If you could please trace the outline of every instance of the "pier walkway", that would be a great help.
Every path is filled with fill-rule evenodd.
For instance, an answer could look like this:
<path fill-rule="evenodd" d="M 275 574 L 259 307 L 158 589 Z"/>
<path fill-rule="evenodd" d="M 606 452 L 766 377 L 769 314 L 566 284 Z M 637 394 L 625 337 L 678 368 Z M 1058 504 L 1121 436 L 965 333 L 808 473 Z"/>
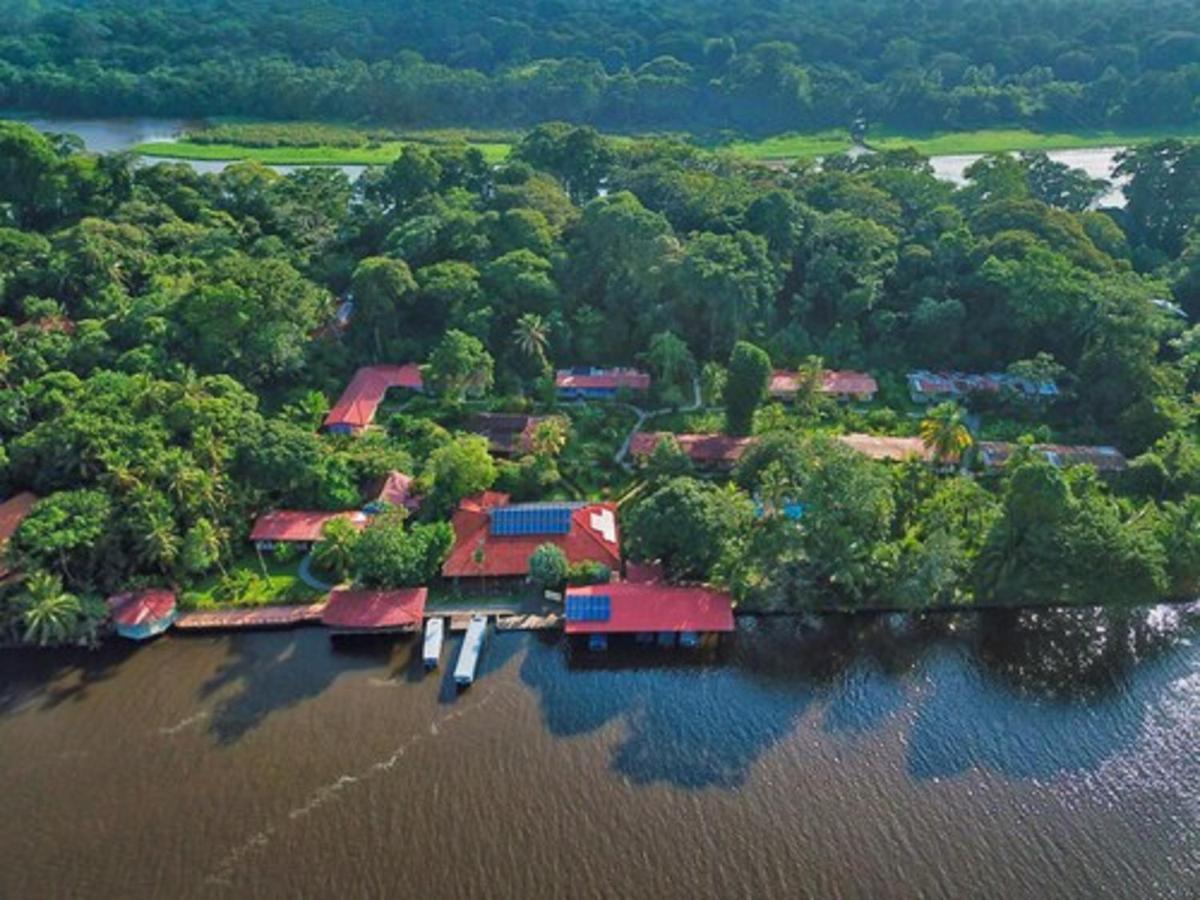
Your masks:
<path fill-rule="evenodd" d="M 198 630 L 219 629 L 223 630 L 285 627 L 319 621 L 326 604 L 322 602 L 308 605 L 268 606 L 250 608 L 186 612 L 180 614 L 174 623 L 174 628 L 182 630 Z"/>

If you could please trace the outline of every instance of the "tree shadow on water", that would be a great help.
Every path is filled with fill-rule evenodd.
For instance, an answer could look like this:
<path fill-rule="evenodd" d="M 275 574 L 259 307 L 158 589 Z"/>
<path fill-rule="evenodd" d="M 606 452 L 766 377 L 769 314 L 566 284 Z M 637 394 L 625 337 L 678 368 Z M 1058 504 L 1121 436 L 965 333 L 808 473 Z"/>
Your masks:
<path fill-rule="evenodd" d="M 1049 778 L 1069 772 L 1091 772 L 1135 746 L 1162 695 L 1195 658 L 1170 652 L 1185 645 L 1195 625 L 1164 606 L 1134 609 L 1089 609 L 987 612 L 979 614 L 957 649 L 940 655 L 929 668 L 932 692 L 921 704 L 908 745 L 908 770 L 919 779 L 954 777 L 977 767 L 1015 778 Z"/>
<path fill-rule="evenodd" d="M 52 649 L 9 649 L 0 651 L 0 715 L 26 708 L 49 710 L 67 702 L 83 702 L 92 690 L 116 676 L 125 662 L 140 648 L 130 641 L 109 640 L 96 649 L 74 648 Z"/>
<path fill-rule="evenodd" d="M 228 655 L 215 674 L 200 687 L 201 699 L 225 692 L 212 711 L 210 730 L 220 744 L 230 744 L 257 727 L 272 713 L 294 707 L 323 693 L 338 678 L 348 672 L 386 667 L 393 657 L 395 640 L 384 641 L 373 638 L 332 641 L 324 629 L 299 629 L 285 632 L 234 633 L 228 637 Z"/>

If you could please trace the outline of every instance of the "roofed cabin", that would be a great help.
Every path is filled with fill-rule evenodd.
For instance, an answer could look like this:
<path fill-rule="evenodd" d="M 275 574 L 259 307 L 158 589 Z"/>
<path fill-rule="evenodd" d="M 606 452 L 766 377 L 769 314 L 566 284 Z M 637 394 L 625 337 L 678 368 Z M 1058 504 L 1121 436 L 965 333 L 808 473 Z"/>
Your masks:
<path fill-rule="evenodd" d="M 609 636 L 631 634 L 644 643 L 655 642 L 664 646 L 696 647 L 734 629 L 732 599 L 728 594 L 703 586 L 675 586 L 658 583 L 639 583 L 622 582 L 603 585 L 594 585 L 569 589 L 565 599 L 565 630 L 567 635 L 587 635 L 591 649 L 605 649 Z"/>
<path fill-rule="evenodd" d="M 822 394 L 833 397 L 840 401 L 856 401 L 864 402 L 873 400 L 878 391 L 878 385 L 874 377 L 869 374 L 850 370 L 825 370 L 822 375 L 822 381 L 819 389 Z M 794 399 L 800 388 L 800 373 L 786 370 L 775 370 L 771 376 L 769 384 L 769 395 L 775 398 L 785 400 Z"/>
<path fill-rule="evenodd" d="M 128 592 L 115 595 L 109 598 L 107 603 L 116 632 L 122 637 L 133 640 L 146 640 L 164 632 L 173 624 L 178 615 L 176 597 L 173 592 L 162 589 L 151 589 L 138 592 Z"/>
<path fill-rule="evenodd" d="M 682 451 L 697 467 L 718 470 L 727 470 L 733 468 L 745 453 L 757 440 L 752 437 L 737 437 L 720 434 L 696 434 L 692 433 L 672 434 L 668 432 L 636 432 L 630 441 L 630 453 L 634 459 L 644 463 L 649 458 L 664 439 L 673 437 Z"/>
<path fill-rule="evenodd" d="M 1046 444 L 1035 444 L 1030 448 L 1033 452 L 1042 456 L 1054 466 L 1091 465 L 1100 473 L 1112 473 L 1122 471 L 1127 467 L 1127 459 L 1116 447 L 1108 446 Z M 1018 449 L 1020 445 L 1004 442 L 980 442 L 976 447 L 978 458 L 986 468 L 999 468 L 1004 466 Z"/>
<path fill-rule="evenodd" d="M 423 378 L 419 366 L 411 363 L 404 365 L 379 365 L 360 368 L 326 417 L 324 427 L 328 432 L 338 434 L 357 434 L 372 424 L 377 411 L 388 390 L 395 388 L 403 388 L 420 392 L 423 388 Z"/>
<path fill-rule="evenodd" d="M 1055 381 L 1038 382 L 1004 373 L 973 374 L 955 371 L 935 372 L 919 370 L 908 374 L 907 380 L 911 397 L 916 403 L 927 403 L 960 398 L 973 394 L 994 395 L 1005 393 L 1027 400 L 1049 400 L 1058 396 L 1059 390 Z"/>
<path fill-rule="evenodd" d="M 644 392 L 649 389 L 651 382 L 649 374 L 630 368 L 575 367 L 570 369 L 558 370 L 556 374 L 556 386 L 559 397 L 565 399 L 614 399 L 620 390 Z"/>
<path fill-rule="evenodd" d="M 508 494 L 489 491 L 463 499 L 451 520 L 456 542 L 442 568 L 443 576 L 456 579 L 476 579 L 489 578 L 514 579 L 528 577 L 530 556 L 541 545 L 547 543 L 560 547 L 569 563 L 596 562 L 615 572 L 620 570 L 621 556 L 616 505 L 611 503 L 561 502 L 510 504 Z"/>
<path fill-rule="evenodd" d="M 419 631 L 422 627 L 428 591 L 424 586 L 390 590 L 358 590 L 336 589 L 331 592 L 321 617 L 322 623 L 336 634 L 391 633 L 411 633 Z"/>
<path fill-rule="evenodd" d="M 0 503 L 0 583 L 17 574 L 7 562 L 8 544 L 18 528 L 31 511 L 38 498 L 34 493 L 26 491 L 17 494 Z"/>
<path fill-rule="evenodd" d="M 367 514 L 358 510 L 334 512 L 277 510 L 264 514 L 257 519 L 250 534 L 250 539 L 260 551 L 272 551 L 278 543 L 299 544 L 303 550 L 322 540 L 324 527 L 333 520 L 345 519 L 358 528 L 364 528 L 370 518 Z"/>
<path fill-rule="evenodd" d="M 531 453 L 535 431 L 538 425 L 547 418 L 525 414 L 479 413 L 468 419 L 466 430 L 486 438 L 491 452 L 503 456 L 516 456 Z"/>

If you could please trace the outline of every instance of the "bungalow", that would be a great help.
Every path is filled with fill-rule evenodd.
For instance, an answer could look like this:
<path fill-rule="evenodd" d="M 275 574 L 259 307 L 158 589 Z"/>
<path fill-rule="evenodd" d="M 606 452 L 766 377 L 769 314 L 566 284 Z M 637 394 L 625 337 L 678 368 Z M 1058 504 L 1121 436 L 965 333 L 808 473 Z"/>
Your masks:
<path fill-rule="evenodd" d="M 167 630 L 178 616 L 175 593 L 164 589 L 151 589 L 138 592 L 127 592 L 111 596 L 107 602 L 111 617 L 118 635 L 133 640 L 146 640 Z"/>
<path fill-rule="evenodd" d="M 31 511 L 38 498 L 32 492 L 21 492 L 0 503 L 0 583 L 16 574 L 7 561 L 7 550 L 9 542 L 22 522 Z"/>
<path fill-rule="evenodd" d="M 1054 381 L 1035 381 L 1003 373 L 970 374 L 956 371 L 934 373 L 924 369 L 910 373 L 907 377 L 911 398 L 918 403 L 927 403 L 960 398 L 973 394 L 986 394 L 997 395 L 1003 392 L 1025 399 L 1034 400 L 1051 399 L 1058 396 L 1059 390 Z"/>
<path fill-rule="evenodd" d="M 491 452 L 501 456 L 515 456 L 529 453 L 532 448 L 534 434 L 539 423 L 547 418 L 522 414 L 479 413 L 471 417 L 466 426 L 466 430 L 486 438 Z"/>
<path fill-rule="evenodd" d="M 906 437 L 880 436 L 864 434 L 839 435 L 836 440 L 848 447 L 874 460 L 899 462 L 911 458 L 916 458 L 924 462 L 934 462 L 933 453 L 919 437 Z"/>
<path fill-rule="evenodd" d="M 565 631 L 567 635 L 587 635 L 591 649 L 605 649 L 609 635 L 633 634 L 642 642 L 656 641 L 663 646 L 695 647 L 709 639 L 735 630 L 730 595 L 705 587 L 670 586 L 665 584 L 621 582 L 568 589 L 565 601 Z"/>
<path fill-rule="evenodd" d="M 399 365 L 379 365 L 360 368 L 324 420 L 324 428 L 331 433 L 352 434 L 360 432 L 373 422 L 376 412 L 388 390 L 392 388 L 404 388 L 417 391 L 423 390 L 423 381 L 420 369 L 416 364 Z"/>
<path fill-rule="evenodd" d="M 1031 449 L 1045 458 L 1055 466 L 1092 465 L 1099 473 L 1110 473 L 1122 471 L 1127 467 L 1126 457 L 1113 446 L 1068 445 L 1052 444 L 1034 444 Z M 976 447 L 978 458 L 984 467 L 992 469 L 1003 467 L 1018 448 L 1016 444 L 1001 442 L 980 442 Z"/>
<path fill-rule="evenodd" d="M 386 507 L 401 508 L 413 513 L 421 506 L 421 498 L 413 493 L 413 477 L 398 471 L 391 471 L 384 479 L 375 493 L 375 499 L 364 507 L 364 512 L 371 514 L 377 513 Z"/>
<path fill-rule="evenodd" d="M 673 436 L 682 451 L 697 467 L 720 470 L 730 470 L 757 439 L 750 437 L 737 437 L 720 434 L 696 434 L 692 433 L 672 434 L 665 432 L 636 432 L 630 442 L 630 452 L 634 459 L 644 463 L 652 454 L 662 440 Z"/>
<path fill-rule="evenodd" d="M 250 539 L 259 551 L 271 551 L 279 543 L 299 544 L 303 550 L 322 540 L 324 526 L 332 521 L 342 519 L 361 529 L 368 521 L 367 514 L 358 510 L 337 512 L 277 510 L 264 514 L 257 519 L 250 534 Z"/>
<path fill-rule="evenodd" d="M 630 368 L 611 368 L 578 367 L 556 371 L 556 382 L 558 397 L 565 399 L 614 399 L 620 390 L 643 392 L 649 389 L 651 381 L 649 374 Z"/>
<path fill-rule="evenodd" d="M 528 575 L 530 557 L 541 544 L 550 543 L 559 547 L 571 564 L 589 561 L 601 564 L 613 571 L 620 571 L 621 556 L 616 507 L 613 503 L 542 503 L 510 504 L 508 494 L 488 491 L 463 499 L 451 520 L 456 541 L 442 568 L 442 575 L 449 578 L 523 578 Z"/>
<path fill-rule="evenodd" d="M 868 374 L 849 370 L 824 370 L 819 391 L 840 401 L 856 400 L 865 402 L 873 399 L 878 390 L 878 385 L 874 377 Z M 775 370 L 771 376 L 769 384 L 769 395 L 775 398 L 785 400 L 793 399 L 799 390 L 801 376 L 798 372 Z"/>
<path fill-rule="evenodd" d="M 421 630 L 428 591 L 424 586 L 390 590 L 360 590 L 336 589 L 331 592 L 321 617 L 322 623 L 336 634 L 389 633 L 411 633 Z"/>

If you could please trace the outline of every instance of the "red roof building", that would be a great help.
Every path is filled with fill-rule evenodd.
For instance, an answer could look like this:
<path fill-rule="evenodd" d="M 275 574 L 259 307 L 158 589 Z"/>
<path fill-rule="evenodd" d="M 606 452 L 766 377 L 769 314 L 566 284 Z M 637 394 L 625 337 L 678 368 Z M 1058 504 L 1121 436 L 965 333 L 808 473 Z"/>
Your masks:
<path fill-rule="evenodd" d="M 734 630 L 732 599 L 728 594 L 706 587 L 691 587 L 656 584 L 621 582 L 568 589 L 566 597 L 565 630 L 567 634 L 672 633 L 711 633 L 730 632 Z M 578 598 L 592 598 L 593 603 L 580 603 Z"/>
<path fill-rule="evenodd" d="M 593 561 L 618 572 L 621 567 L 621 557 L 616 505 L 611 503 L 560 503 L 510 504 L 508 495 L 496 492 L 486 492 L 462 500 L 451 521 L 455 534 L 455 543 L 442 568 L 443 576 L 452 578 L 523 577 L 529 574 L 529 558 L 540 544 L 550 543 L 559 547 L 570 563 Z"/>
<path fill-rule="evenodd" d="M 848 370 L 824 370 L 820 392 L 841 399 L 871 400 L 878 391 L 878 385 L 875 379 L 869 374 Z M 795 395 L 799 389 L 799 373 L 785 370 L 775 370 L 770 377 L 769 392 L 774 397 L 787 398 Z"/>
<path fill-rule="evenodd" d="M 359 528 L 365 527 L 369 517 L 361 511 L 343 511 L 339 512 L 278 510 L 264 514 L 257 519 L 250 534 L 250 540 L 259 545 L 272 545 L 276 543 L 315 543 L 322 540 L 324 526 L 333 520 L 344 519 Z"/>
<path fill-rule="evenodd" d="M 682 451 L 698 466 L 709 468 L 732 468 L 756 441 L 754 437 L 736 437 L 719 434 L 672 434 L 665 432 L 638 432 L 633 435 L 630 444 L 630 453 L 636 459 L 644 460 L 651 455 L 663 439 L 673 436 Z"/>
<path fill-rule="evenodd" d="M 171 626 L 177 615 L 176 595 L 172 592 L 164 589 L 151 589 L 138 592 L 127 592 L 110 597 L 107 603 L 117 634 L 130 639 L 143 640 L 161 633 Z"/>
<path fill-rule="evenodd" d="M 413 494 L 413 477 L 398 471 L 391 471 L 383 481 L 372 504 L 367 507 L 368 512 L 385 504 L 392 507 L 406 509 L 411 512 L 416 510 L 420 507 L 421 499 Z"/>
<path fill-rule="evenodd" d="M 919 437 L 901 437 L 860 434 L 839 435 L 836 439 L 846 446 L 874 460 L 883 461 L 902 461 L 914 457 L 925 462 L 932 462 L 934 458 L 933 453 Z"/>
<path fill-rule="evenodd" d="M 424 587 L 388 590 L 352 590 L 336 589 L 330 593 L 329 600 L 322 613 L 321 620 L 325 626 L 340 632 L 409 632 L 419 630 L 422 626 L 428 590 Z"/>
<path fill-rule="evenodd" d="M 37 501 L 37 496 L 30 492 L 21 492 L 0 503 L 0 581 L 14 574 L 6 561 L 8 543 L 22 522 L 28 515 Z"/>
<path fill-rule="evenodd" d="M 621 389 L 633 391 L 647 391 L 652 381 L 648 374 L 631 368 L 608 368 L 580 367 L 570 369 L 558 370 L 556 374 L 556 384 L 559 394 L 563 396 L 586 397 L 612 397 Z"/>
<path fill-rule="evenodd" d="M 324 426 L 327 430 L 337 433 L 355 433 L 367 427 L 373 422 L 375 414 L 387 391 L 392 388 L 403 388 L 420 391 L 424 387 L 420 368 L 415 364 L 400 365 L 379 365 L 360 368 L 325 419 Z"/>
<path fill-rule="evenodd" d="M 537 427 L 546 417 L 533 416 L 524 414 L 479 413 L 469 419 L 465 428 L 470 432 L 484 437 L 488 440 L 489 450 L 495 454 L 507 456 L 526 454 L 532 451 L 534 433 Z"/>
<path fill-rule="evenodd" d="M 1125 456 L 1113 446 L 1034 444 L 1031 449 L 1045 458 L 1057 467 L 1077 465 L 1091 465 L 1101 472 L 1116 472 L 1124 470 L 1128 464 Z M 977 446 L 978 458 L 987 468 L 996 468 L 1004 466 L 1018 448 L 1016 444 L 1001 442 L 980 442 Z"/>

